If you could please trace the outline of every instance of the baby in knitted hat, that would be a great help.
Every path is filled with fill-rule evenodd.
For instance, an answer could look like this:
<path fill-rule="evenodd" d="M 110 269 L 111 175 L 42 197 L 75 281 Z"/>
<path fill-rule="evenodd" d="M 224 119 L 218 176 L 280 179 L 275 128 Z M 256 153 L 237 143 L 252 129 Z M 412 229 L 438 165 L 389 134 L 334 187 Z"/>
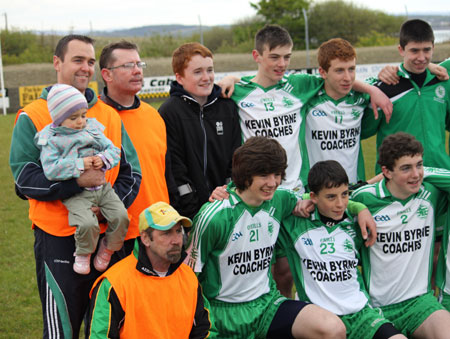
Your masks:
<path fill-rule="evenodd" d="M 40 158 L 44 173 L 48 180 L 55 181 L 67 180 L 80 177 L 83 172 L 90 169 L 96 170 L 101 169 L 106 171 L 114 167 L 119 163 L 121 151 L 103 134 L 104 126 L 94 118 L 86 118 L 88 106 L 86 99 L 76 88 L 63 84 L 55 84 L 50 90 L 47 97 L 47 104 L 53 122 L 36 134 L 35 140 L 41 151 Z M 75 238 L 75 252 L 74 271 L 80 274 L 90 274 L 90 257 L 97 247 L 100 231 L 98 220 L 90 207 L 99 207 L 101 213 L 109 223 L 105 236 L 100 243 L 100 247 L 94 259 L 94 267 L 101 272 L 107 268 L 113 253 L 122 247 L 129 223 L 127 212 L 122 202 L 113 190 L 109 182 L 101 186 L 86 188 L 82 192 L 62 201 L 68 210 L 69 225 L 76 227 Z"/>

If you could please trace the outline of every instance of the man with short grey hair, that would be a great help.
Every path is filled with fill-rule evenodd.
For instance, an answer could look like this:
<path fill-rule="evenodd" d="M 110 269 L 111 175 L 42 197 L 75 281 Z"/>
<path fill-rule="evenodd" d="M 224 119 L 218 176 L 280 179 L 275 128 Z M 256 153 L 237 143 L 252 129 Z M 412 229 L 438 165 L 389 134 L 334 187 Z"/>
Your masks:
<path fill-rule="evenodd" d="M 140 58 L 137 46 L 133 43 L 124 40 L 107 45 L 103 48 L 100 58 L 100 65 L 102 77 L 105 83 L 100 99 L 117 111 L 137 151 L 142 172 L 142 179 L 138 196 L 134 202 L 128 209 L 131 218 L 122 256 L 130 254 L 133 248 L 134 240 L 139 234 L 138 223 L 140 212 L 148 206 L 159 201 L 169 202 L 169 198 L 166 180 L 166 173 L 170 173 L 167 167 L 170 163 L 167 160 L 166 127 L 163 120 L 157 111 L 148 104 L 140 100 L 137 94 L 143 86 L 143 70 L 147 65 Z"/>

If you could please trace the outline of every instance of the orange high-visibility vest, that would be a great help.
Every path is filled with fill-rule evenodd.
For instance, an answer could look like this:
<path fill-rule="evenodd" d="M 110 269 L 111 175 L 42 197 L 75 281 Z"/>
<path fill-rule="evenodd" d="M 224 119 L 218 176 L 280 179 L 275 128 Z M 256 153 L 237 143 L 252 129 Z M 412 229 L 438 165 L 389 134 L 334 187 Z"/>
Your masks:
<path fill-rule="evenodd" d="M 197 303 L 198 281 L 194 272 L 186 264 L 181 264 L 171 275 L 164 277 L 146 275 L 136 269 L 137 259 L 133 253 L 104 273 L 94 284 L 94 288 L 105 276 L 111 284 L 119 300 L 125 315 L 123 325 L 120 331 L 120 338 L 188 339 L 193 326 Z"/>
<path fill-rule="evenodd" d="M 29 217 L 32 222 L 47 233 L 56 236 L 69 236 L 75 233 L 76 228 L 69 226 L 68 219 L 68 212 L 66 208 L 60 200 L 50 201 L 38 201 L 34 199 L 29 199 Z M 121 147 L 121 120 L 116 111 L 98 99 L 96 104 L 89 109 L 88 108 L 87 117 L 96 118 L 101 124 L 105 126 L 104 134 L 108 138 L 120 149 Z M 40 98 L 31 103 L 18 112 L 16 119 L 24 111 L 32 121 L 38 132 L 42 130 L 44 127 L 52 122 L 50 114 L 47 107 L 47 101 Z M 105 179 L 113 185 L 118 175 L 120 164 L 105 173 Z M 106 231 L 106 225 L 101 223 L 101 232 Z"/>
<path fill-rule="evenodd" d="M 129 214 L 132 216 L 125 239 L 131 239 L 139 236 L 139 216 L 141 212 L 149 206 L 157 202 L 162 201 L 169 203 L 169 198 L 165 176 L 165 159 L 167 150 L 166 133 L 166 127 L 164 121 L 158 112 L 151 106 L 141 101 L 140 107 L 136 109 L 118 111 L 119 115 L 122 120 L 126 130 L 137 152 L 142 174 L 142 178 L 138 195 L 132 204 L 128 209 Z"/>

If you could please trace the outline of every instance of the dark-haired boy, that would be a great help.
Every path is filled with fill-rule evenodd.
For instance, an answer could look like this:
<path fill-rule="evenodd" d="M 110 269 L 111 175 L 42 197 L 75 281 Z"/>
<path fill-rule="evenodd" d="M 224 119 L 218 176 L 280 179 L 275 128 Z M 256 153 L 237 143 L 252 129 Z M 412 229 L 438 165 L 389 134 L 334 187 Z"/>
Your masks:
<path fill-rule="evenodd" d="M 349 181 L 345 170 L 336 160 L 319 161 L 312 167 L 307 178 L 311 201 L 315 204 L 315 210 L 308 219 L 291 216 L 284 220 L 284 226 L 280 231 L 279 241 L 278 245 L 285 249 L 293 275 L 299 299 L 309 301 L 338 315 L 346 326 L 347 338 L 405 338 L 394 326 L 385 319 L 380 311 L 371 307 L 369 302 L 360 271 L 357 267 L 363 242 L 360 230 L 356 225 L 354 220 L 347 210 L 349 198 Z"/>
<path fill-rule="evenodd" d="M 381 308 L 385 317 L 391 320 L 395 326 L 407 336 L 434 338 L 447 338 L 450 331 L 450 313 L 439 304 L 433 295 L 430 282 L 435 234 L 435 219 L 442 206 L 447 204 L 447 197 L 433 185 L 423 181 L 424 171 L 422 155 L 424 152 L 422 144 L 411 135 L 400 132 L 385 138 L 380 146 L 378 161 L 385 178 L 380 182 L 360 188 L 353 193 L 352 199 L 364 203 L 372 213 L 377 224 L 377 241 L 371 248 L 362 248 L 362 265 L 364 278 L 373 306 Z M 438 187 L 448 188 L 450 181 L 450 171 L 437 169 L 428 169 L 427 177 Z"/>
<path fill-rule="evenodd" d="M 399 78 L 398 83 L 391 85 L 378 81 L 373 84 L 379 88 L 390 98 L 394 105 L 393 115 L 388 125 L 383 117 L 375 122 L 369 113 L 364 117 L 362 125 L 368 136 L 377 134 L 377 149 L 386 136 L 401 131 L 414 135 L 423 145 L 425 151 L 423 159 L 424 165 L 433 167 L 444 168 L 450 171 L 450 158 L 446 150 L 446 132 L 449 128 L 450 116 L 450 80 L 441 81 L 427 69 L 433 56 L 434 46 L 434 34 L 431 26 L 425 21 L 418 19 L 413 19 L 405 22 L 401 25 L 398 49 L 403 61 L 397 74 Z M 444 223 L 445 215 L 437 221 L 438 233 L 436 248 L 436 253 L 439 249 L 441 228 Z M 446 60 L 441 65 L 450 70 L 450 60 Z M 375 170 L 380 171 L 378 163 Z M 450 292 L 450 287 L 446 290 Z"/>
<path fill-rule="evenodd" d="M 450 113 L 450 80 L 441 81 L 427 69 L 432 57 L 434 48 L 434 35 L 431 26 L 425 21 L 418 19 L 413 19 L 405 22 L 401 25 L 398 50 L 403 59 L 398 74 L 401 78 L 396 85 L 388 85 L 375 79 L 374 85 L 383 91 L 391 100 L 393 104 L 393 112 L 391 120 L 387 123 L 384 116 L 376 120 L 369 114 L 365 115 L 362 124 L 363 129 L 368 136 L 377 134 L 377 147 L 378 149 L 386 136 L 401 131 L 413 134 L 422 143 L 425 150 L 423 160 L 426 166 L 450 169 L 450 159 L 445 148 L 445 132 Z M 442 63 L 448 70 L 450 61 Z M 376 164 L 376 173 L 380 172 L 380 166 Z"/>
<path fill-rule="evenodd" d="M 190 264 L 197 273 L 205 295 L 210 303 L 210 307 L 220 338 L 341 338 L 345 337 L 345 327 L 338 317 L 318 306 L 300 301 L 288 300 L 277 290 L 271 274 L 271 266 L 273 254 L 281 223 L 293 210 L 297 203 L 297 197 L 292 191 L 277 189 L 285 175 L 287 164 L 286 152 L 276 140 L 263 137 L 252 137 L 236 150 L 233 157 L 232 172 L 233 185 L 228 186 L 229 198 L 205 204 L 195 218 L 190 241 Z"/>

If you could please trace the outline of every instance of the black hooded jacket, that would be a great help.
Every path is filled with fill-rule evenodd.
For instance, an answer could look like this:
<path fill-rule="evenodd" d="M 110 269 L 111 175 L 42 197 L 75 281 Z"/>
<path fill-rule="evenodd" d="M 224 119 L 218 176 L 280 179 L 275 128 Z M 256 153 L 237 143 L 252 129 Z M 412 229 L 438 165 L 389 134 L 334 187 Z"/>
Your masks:
<path fill-rule="evenodd" d="M 232 100 L 219 97 L 221 90 L 219 86 L 215 85 L 204 106 L 200 106 L 198 102 L 175 81 L 171 83 L 170 98 L 161 106 L 159 110 L 165 122 L 167 131 L 167 141 L 171 159 L 173 176 L 178 188 L 176 195 L 170 197 L 171 204 L 175 207 L 180 214 L 192 218 L 208 199 L 212 191 L 218 186 L 226 184 L 231 179 L 231 164 L 233 152 L 241 143 L 241 133 L 237 108 Z"/>

